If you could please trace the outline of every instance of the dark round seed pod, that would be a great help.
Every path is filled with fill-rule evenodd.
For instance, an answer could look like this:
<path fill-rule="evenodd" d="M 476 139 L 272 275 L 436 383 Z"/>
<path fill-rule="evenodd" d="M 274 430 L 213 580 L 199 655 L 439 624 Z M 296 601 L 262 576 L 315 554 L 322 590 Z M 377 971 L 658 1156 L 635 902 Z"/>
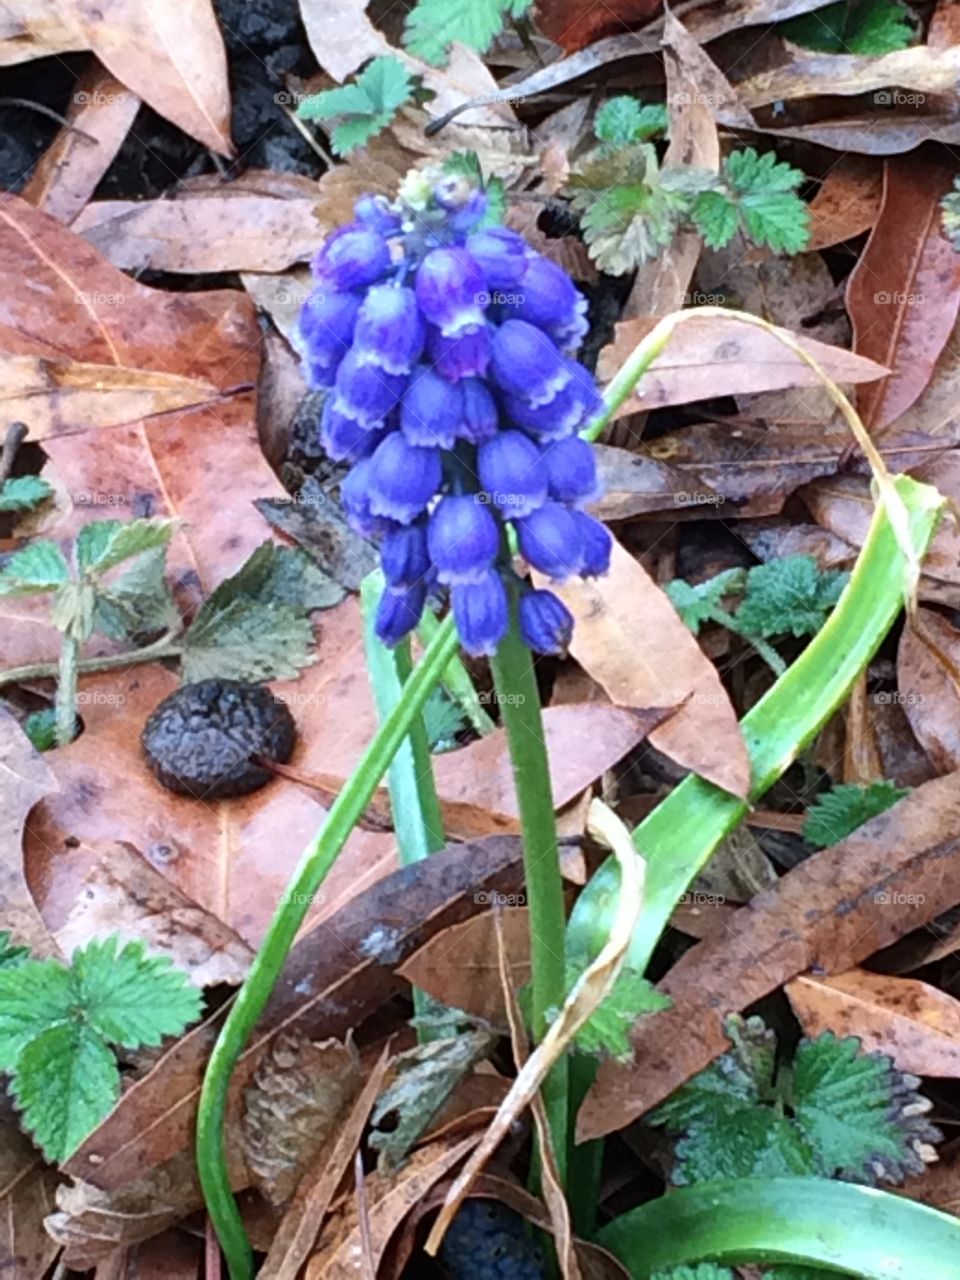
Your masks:
<path fill-rule="evenodd" d="M 181 687 L 161 702 L 150 715 L 141 734 L 141 742 L 148 765 L 159 782 L 167 789 L 205 799 L 250 793 L 266 784 L 273 774 L 252 758 L 284 763 L 291 757 L 296 737 L 296 726 L 287 706 L 264 686 L 222 679 L 208 679 Z"/>

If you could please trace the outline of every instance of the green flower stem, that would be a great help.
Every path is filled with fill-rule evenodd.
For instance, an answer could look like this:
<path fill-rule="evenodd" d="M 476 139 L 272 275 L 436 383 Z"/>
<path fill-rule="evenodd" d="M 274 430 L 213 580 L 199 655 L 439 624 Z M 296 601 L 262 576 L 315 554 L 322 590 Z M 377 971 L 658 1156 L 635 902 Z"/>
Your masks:
<path fill-rule="evenodd" d="M 604 408 L 587 426 L 580 434 L 584 439 L 593 442 L 599 438 L 618 410 L 633 392 L 638 382 L 665 348 L 680 318 L 695 315 L 695 311 L 672 313 L 660 320 L 646 337 L 638 344 L 614 377 L 606 386 L 603 394 Z"/>
<path fill-rule="evenodd" d="M 723 1264 L 768 1263 L 808 1266 L 876 1280 L 955 1280 L 960 1254 L 960 1220 L 904 1197 L 839 1181 L 805 1177 L 791 1178 L 723 1180 L 675 1190 L 619 1216 L 600 1231 L 595 1239 L 623 1263 L 633 1280 L 643 1280 L 676 1267 L 711 1259 Z"/>
<path fill-rule="evenodd" d="M 55 706 L 56 741 L 58 746 L 66 746 L 76 737 L 79 642 L 67 633 L 61 637 L 61 649 L 59 662 Z"/>
<path fill-rule="evenodd" d="M 854 682 L 871 659 L 900 611 L 908 563 L 885 507 L 879 504 L 848 584 L 831 616 L 800 656 L 741 721 L 751 767 L 750 803 L 755 803 L 784 772 L 848 696 Z M 679 899 L 705 865 L 719 842 L 747 815 L 748 804 L 698 776 L 690 774 L 634 831 L 634 843 L 648 861 L 645 901 L 628 956 L 631 964 L 642 972 Z M 571 917 L 567 948 L 578 964 L 587 962 L 598 952 L 608 934 L 619 885 L 619 874 L 614 859 L 608 859 L 597 871 L 579 897 Z M 913 555 L 922 559 L 945 503 L 935 489 L 900 475 L 892 482 L 906 510 Z"/>
<path fill-rule="evenodd" d="M 102 656 L 78 659 L 76 666 L 77 674 L 90 674 L 179 656 L 183 650 L 175 641 L 181 632 L 169 632 L 150 644 L 140 648 Z M 0 671 L 0 688 L 29 680 L 47 679 L 57 676 L 60 670 L 60 662 L 41 662 Z"/>
<path fill-rule="evenodd" d="M 531 654 L 520 638 L 514 601 L 510 631 L 491 660 L 500 710 L 507 737 L 520 813 L 527 902 L 529 911 L 532 967 L 532 1019 L 534 1040 L 541 1040 L 552 1015 L 562 1007 L 566 993 L 564 890 L 558 857 L 556 825 L 540 700 Z M 566 1176 L 569 1126 L 568 1103 L 568 1066 L 565 1056 L 551 1071 L 543 1085 L 544 1102 L 562 1183 Z"/>
<path fill-rule="evenodd" d="M 458 640 L 452 618 L 446 619 L 404 689 L 403 698 L 384 721 L 356 769 L 330 809 L 323 826 L 302 855 L 282 901 L 271 922 L 245 982 L 234 1001 L 210 1059 L 202 1088 L 197 1124 L 197 1166 L 210 1218 L 226 1257 L 231 1280 L 252 1280 L 254 1256 L 228 1180 L 224 1144 L 224 1126 L 230 1077 L 277 980 L 313 897 L 366 807 L 433 688 L 441 681 L 445 668 L 457 650 Z"/>
<path fill-rule="evenodd" d="M 491 732 L 497 727 L 482 705 L 470 675 L 459 656 L 455 656 L 449 664 L 441 682 L 445 689 L 458 705 L 475 731 L 482 736 Z M 418 627 L 418 634 L 422 643 L 428 645 L 441 624 L 436 616 L 428 607 L 424 612 Z"/>

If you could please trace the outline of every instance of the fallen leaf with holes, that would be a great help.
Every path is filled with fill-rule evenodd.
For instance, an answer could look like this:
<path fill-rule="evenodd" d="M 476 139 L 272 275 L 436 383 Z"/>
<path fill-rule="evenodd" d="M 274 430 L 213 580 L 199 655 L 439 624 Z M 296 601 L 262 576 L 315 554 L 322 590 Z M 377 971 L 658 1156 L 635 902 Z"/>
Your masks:
<path fill-rule="evenodd" d="M 864 1052 L 878 1051 L 889 1056 L 901 1071 L 925 1076 L 957 1078 L 960 1074 L 960 1002 L 932 985 L 913 979 L 873 973 L 861 968 L 825 978 L 804 974 L 787 984 L 784 990 L 805 1033 L 813 1038 L 829 1030 L 839 1037 L 857 1036 Z"/>
<path fill-rule="evenodd" d="M 900 641 L 897 660 L 898 698 L 914 732 L 937 771 L 943 773 L 960 767 L 960 632 L 942 615 L 930 609 L 919 609 L 914 619 L 906 622 Z"/>
<path fill-rule="evenodd" d="M 45 926 L 24 875 L 24 837 L 34 805 L 57 789 L 57 783 L 44 757 L 35 750 L 11 713 L 0 704 L 0 881 L 0 920 L 14 943 L 29 947 L 35 955 L 42 957 L 56 953 L 56 948 Z"/>
<path fill-rule="evenodd" d="M 699 316 L 678 325 L 666 346 L 615 416 L 715 397 L 820 385 L 816 374 L 777 339 L 775 335 L 731 317 Z M 876 361 L 812 339 L 799 332 L 788 334 L 838 383 L 872 382 L 883 377 L 887 369 Z M 601 350 L 597 371 L 601 382 L 608 382 L 640 341 L 650 332 L 657 320 L 648 316 L 617 323 L 614 342 Z"/>
<path fill-rule="evenodd" d="M 65 956 L 93 940 L 115 935 L 125 940 L 143 939 L 151 953 L 168 956 L 176 967 L 188 973 L 193 984 L 202 988 L 222 983 L 237 986 L 243 981 L 254 954 L 250 947 L 221 920 L 190 899 L 128 844 L 115 843 L 89 853 L 98 858 L 84 882 L 68 917 L 55 936 Z"/>
<path fill-rule="evenodd" d="M 909 931 L 919 928 L 960 900 L 960 772 L 924 784 L 837 845 L 812 855 L 731 918 L 727 932 L 711 936 L 686 952 L 657 987 L 674 1001 L 673 1007 L 641 1019 L 633 1030 L 634 1061 L 630 1064 L 604 1063 L 578 1117 L 578 1139 L 585 1140 L 622 1128 L 660 1102 L 729 1047 L 724 1024 L 729 1013 L 742 1010 L 810 968 L 828 975 L 849 969 Z"/>
<path fill-rule="evenodd" d="M 858 391 L 857 406 L 867 428 L 874 434 L 887 428 L 915 403 L 928 385 L 960 312 L 960 260 L 941 225 L 940 199 L 951 189 L 953 169 L 935 160 L 911 159 L 887 160 L 884 172 L 883 196 L 879 216 L 865 248 L 849 278 L 846 291 L 847 308 L 854 326 L 854 351 L 890 368 L 890 375 Z"/>
<path fill-rule="evenodd" d="M 434 933 L 484 910 L 477 895 L 519 893 L 522 875 L 520 841 L 514 837 L 493 837 L 470 844 L 453 845 L 421 862 L 391 874 L 351 901 L 320 927 L 305 934 L 295 946 L 252 1039 L 233 1076 L 228 1116 L 238 1116 L 242 1092 L 277 1032 L 295 1030 L 313 1040 L 341 1038 L 398 993 L 410 990 L 395 969 Z M 199 1088 L 222 1016 L 218 1015 L 188 1033 L 163 1054 L 151 1071 L 126 1091 L 115 1109 L 67 1162 L 66 1171 L 108 1189 L 128 1183 L 192 1145 Z"/>
<path fill-rule="evenodd" d="M 681 764 L 736 795 L 746 796 L 751 775 L 746 750 L 733 707 L 717 673 L 663 591 L 629 553 L 615 541 L 609 574 L 594 580 L 573 579 L 550 587 L 570 609 L 576 621 L 570 651 L 583 668 L 601 685 L 613 703 L 621 707 L 680 707 L 649 734 L 651 744 Z"/>

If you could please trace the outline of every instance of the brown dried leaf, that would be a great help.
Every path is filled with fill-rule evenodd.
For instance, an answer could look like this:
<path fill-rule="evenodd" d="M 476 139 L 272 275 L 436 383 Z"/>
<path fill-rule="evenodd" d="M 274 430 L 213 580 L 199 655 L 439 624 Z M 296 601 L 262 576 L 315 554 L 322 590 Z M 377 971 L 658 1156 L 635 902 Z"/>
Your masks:
<path fill-rule="evenodd" d="M 245 1094 L 245 1111 L 241 1122 L 244 1156 L 257 1186 L 274 1206 L 284 1205 L 294 1193 L 304 1172 L 326 1145 L 341 1113 L 351 1106 L 362 1084 L 360 1058 L 349 1037 L 345 1043 L 334 1038 L 315 1045 L 301 1035 L 284 1033 L 277 1037 L 261 1060 Z"/>
<path fill-rule="evenodd" d="M 914 732 L 938 772 L 943 773 L 960 767 L 960 632 L 942 615 L 930 609 L 919 609 L 914 619 L 908 619 L 901 637 L 897 660 L 898 698 Z"/>
<path fill-rule="evenodd" d="M 883 181 L 881 166 L 873 159 L 847 154 L 828 170 L 815 197 L 808 206 L 811 228 L 810 252 L 817 251 L 853 238 L 872 228 L 879 215 L 882 197 Z"/>
<path fill-rule="evenodd" d="M 960 1002 L 939 989 L 918 980 L 873 973 L 862 969 L 854 969 L 827 979 L 804 974 L 786 985 L 785 991 L 806 1034 L 813 1038 L 828 1030 L 839 1036 L 857 1036 L 864 1052 L 878 1051 L 891 1057 L 899 1070 L 923 1076 L 960 1077 Z"/>
<path fill-rule="evenodd" d="M 725 395 L 736 395 L 794 387 L 811 387 L 820 385 L 813 371 L 789 351 L 773 334 L 738 321 L 733 317 L 698 316 L 678 326 L 664 350 L 619 411 L 618 415 Z M 787 331 L 821 366 L 830 377 L 840 383 L 872 382 L 884 376 L 885 368 L 868 358 Z M 600 380 L 606 383 L 656 322 L 652 317 L 642 317 L 616 324 L 614 342 L 601 350 L 598 366 Z"/>
<path fill-rule="evenodd" d="M 72 23 L 58 0 L 5 0 L 0 13 L 0 65 L 8 65 L 64 52 L 82 50 L 87 46 L 83 35 Z"/>
<path fill-rule="evenodd" d="M 477 893 L 518 893 L 522 878 L 520 841 L 513 837 L 496 837 L 470 844 L 451 846 L 426 860 L 396 872 L 352 900 L 323 926 L 306 933 L 294 948 L 254 1035 L 233 1076 L 229 1115 L 238 1115 L 242 1092 L 271 1041 L 281 1031 L 295 1030 L 313 1040 L 341 1037 L 408 986 L 395 969 L 437 931 L 477 913 Z M 197 1101 L 203 1073 L 221 1015 L 191 1031 L 161 1057 L 154 1068 L 123 1095 L 116 1109 L 69 1160 L 66 1171 L 107 1188 L 123 1185 L 192 1144 Z"/>
<path fill-rule="evenodd" d="M 23 848 L 24 832 L 34 805 L 57 788 L 57 783 L 43 756 L 34 749 L 11 713 L 0 704 L 0 920 L 4 929 L 10 932 L 15 943 L 27 946 L 39 957 L 56 954 L 56 948 L 42 920 L 24 874 Z"/>
<path fill-rule="evenodd" d="M 239 986 L 245 976 L 254 953 L 241 938 L 218 918 L 187 897 L 130 845 L 116 842 L 106 850 L 92 868 L 65 923 L 56 933 L 57 941 L 66 956 L 90 941 L 116 934 L 123 940 L 143 939 L 152 953 L 168 956 L 176 967 L 188 973 L 194 985 L 202 988 L 222 983 Z"/>
<path fill-rule="evenodd" d="M 34 1280 L 46 1274 L 59 1252 L 59 1246 L 44 1229 L 44 1218 L 52 1211 L 59 1174 L 45 1166 L 35 1147 L 20 1131 L 15 1119 L 4 1104 L 0 1118 L 0 1269 L 6 1280 Z"/>
<path fill-rule="evenodd" d="M 132 271 L 152 270 L 193 274 L 230 271 L 281 271 L 295 263 L 309 261 L 332 224 L 327 222 L 319 195 L 277 199 L 268 195 L 213 195 L 143 201 L 100 201 L 89 204 L 72 224 L 75 230 L 117 267 Z"/>
<path fill-rule="evenodd" d="M 927 385 L 957 319 L 960 302 L 960 259 L 942 228 L 940 199 L 952 187 L 953 169 L 935 159 L 913 158 L 888 161 L 885 167 L 883 199 L 879 217 L 863 253 L 850 276 L 847 288 L 847 307 L 854 326 L 856 352 L 892 370 L 890 375 L 860 390 L 856 403 L 866 426 L 874 434 L 887 427 L 915 402 Z"/>
<path fill-rule="evenodd" d="M 605 1062 L 578 1116 L 578 1139 L 583 1141 L 623 1127 L 657 1104 L 729 1047 L 724 1021 L 808 969 L 829 974 L 849 969 L 907 932 L 923 925 L 960 900 L 960 772 L 923 784 L 888 811 L 869 822 L 839 844 L 812 855 L 734 917 L 728 930 L 689 949 L 657 987 L 674 1001 L 673 1007 L 641 1019 L 633 1031 L 634 1061 L 629 1065 Z"/>
<path fill-rule="evenodd" d="M 680 707 L 648 735 L 652 744 L 684 767 L 690 768 L 734 794 L 745 795 L 749 786 L 749 765 L 736 714 L 714 668 L 661 589 L 632 556 L 615 541 L 610 573 L 596 580 L 574 580 L 550 587 L 566 604 L 576 620 L 571 652 L 583 668 L 601 685 L 614 704 L 623 707 Z"/>
<path fill-rule="evenodd" d="M 525 986 L 530 976 L 529 912 L 525 906 L 506 905 L 493 899 L 489 905 L 502 909 L 485 911 L 436 935 L 406 961 L 397 971 L 410 982 L 448 1006 L 461 1009 L 496 1026 L 506 1026 L 506 1013 L 499 975 L 497 919 L 515 989 Z"/>
<path fill-rule="evenodd" d="M 880 56 L 821 53 L 785 43 L 787 61 L 737 84 L 737 92 L 740 100 L 749 110 L 776 102 L 812 97 L 825 92 L 838 96 L 852 96 L 895 86 L 927 95 L 954 93 L 960 73 L 960 46 L 940 49 L 919 45 Z"/>
<path fill-rule="evenodd" d="M 90 200 L 99 182 L 115 158 L 134 121 L 140 106 L 140 98 L 94 61 L 78 82 L 65 115 L 70 127 L 64 127 L 53 143 L 42 155 L 21 193 L 27 201 L 68 225 Z"/>
<path fill-rule="evenodd" d="M 225 46 L 211 0 L 60 0 L 61 8 L 70 25 L 76 27 L 103 65 L 154 109 L 204 145 L 230 158 L 235 152 L 230 137 L 230 99 Z"/>

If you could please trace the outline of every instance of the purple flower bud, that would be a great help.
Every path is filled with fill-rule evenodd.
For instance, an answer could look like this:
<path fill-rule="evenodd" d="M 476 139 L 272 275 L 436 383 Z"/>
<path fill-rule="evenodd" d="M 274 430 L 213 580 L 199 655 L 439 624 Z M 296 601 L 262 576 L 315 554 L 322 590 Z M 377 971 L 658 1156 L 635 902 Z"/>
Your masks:
<path fill-rule="evenodd" d="M 336 375 L 333 397 L 335 407 L 341 413 L 368 427 L 380 425 L 400 399 L 407 381 L 405 376 L 388 372 L 371 364 L 363 363 L 355 348 L 352 348 L 342 361 Z"/>
<path fill-rule="evenodd" d="M 471 656 L 489 656 L 493 654 L 506 633 L 509 621 L 509 607 L 507 593 L 499 573 L 491 570 L 475 583 L 454 585 L 451 592 L 452 610 L 459 635 L 464 648 Z"/>
<path fill-rule="evenodd" d="M 566 651 L 573 633 L 574 619 L 564 604 L 549 590 L 534 590 L 522 595 L 518 607 L 520 632 L 524 643 L 536 652 L 546 654 L 562 654 Z"/>
<path fill-rule="evenodd" d="M 490 497 L 492 503 L 506 519 L 520 519 L 529 515 L 544 503 L 547 495 L 547 472 L 539 449 L 528 437 L 517 431 L 508 430 L 499 432 L 479 447 L 477 457 L 477 468 L 481 484 Z"/>
<path fill-rule="evenodd" d="M 485 383 L 479 378 L 465 378 L 459 384 L 463 399 L 463 420 L 460 434 L 462 438 L 474 444 L 479 444 L 496 435 L 499 423 L 499 416 L 496 404 Z"/>
<path fill-rule="evenodd" d="M 588 442 L 577 436 L 573 435 L 547 445 L 542 454 L 547 473 L 549 494 L 552 499 L 569 504 L 577 504 L 594 501 L 599 495 L 599 487 L 594 449 Z"/>
<path fill-rule="evenodd" d="M 425 337 L 424 329 L 413 289 L 386 284 L 370 288 L 360 308 L 354 333 L 353 350 L 361 364 L 369 364 L 395 375 L 408 374 L 422 353 Z"/>
<path fill-rule="evenodd" d="M 354 215 L 357 222 L 385 237 L 397 234 L 401 230 L 402 222 L 401 214 L 394 209 L 384 195 L 363 195 L 354 205 Z"/>
<path fill-rule="evenodd" d="M 376 282 L 384 276 L 392 263 L 387 241 L 376 231 L 358 227 L 353 224 L 338 229 L 329 236 L 313 261 L 313 271 L 318 278 L 341 290 L 361 289 Z"/>
<path fill-rule="evenodd" d="M 555 263 L 540 255 L 532 255 L 516 301 L 507 304 L 505 313 L 533 324 L 547 332 L 560 347 L 574 349 L 579 345 L 589 326 L 586 316 L 587 301 L 564 270 Z"/>
<path fill-rule="evenodd" d="M 555 502 L 547 502 L 533 513 L 515 524 L 520 552 L 532 567 L 556 581 L 561 581 L 580 573 L 582 564 L 582 537 L 574 513 Z"/>
<path fill-rule="evenodd" d="M 426 529 L 424 523 L 419 522 L 396 529 L 385 537 L 381 546 L 381 566 L 387 582 L 393 589 L 409 589 L 426 579 L 431 567 L 427 548 Z"/>
<path fill-rule="evenodd" d="M 460 234 L 464 234 L 475 226 L 482 218 L 487 211 L 488 203 L 486 192 L 463 175 L 448 175 L 440 179 L 434 187 L 434 197 L 438 206 L 450 214 L 448 224 L 451 231 Z"/>
<path fill-rule="evenodd" d="M 484 324 L 485 283 L 479 269 L 468 254 L 462 249 L 439 248 L 428 253 L 418 268 L 415 282 L 417 301 L 425 317 L 440 329 L 444 336 L 456 336 L 471 328 Z"/>
<path fill-rule="evenodd" d="M 410 588 L 397 590 L 389 587 L 385 590 L 379 603 L 375 623 L 375 633 L 384 644 L 393 647 L 416 627 L 421 617 L 426 600 L 427 590 L 426 585 L 422 582 Z"/>
<path fill-rule="evenodd" d="M 448 449 L 452 448 L 461 431 L 463 420 L 463 396 L 460 384 L 449 382 L 427 366 L 420 366 L 415 372 L 401 404 L 400 419 L 401 428 L 407 440 L 413 445 L 432 446 Z"/>
<path fill-rule="evenodd" d="M 582 560 L 581 575 L 585 577 L 601 576 L 609 570 L 613 540 L 609 531 L 602 523 L 583 512 L 575 511 L 573 513 L 577 526 L 582 548 Z"/>
<path fill-rule="evenodd" d="M 472 583 L 480 580 L 493 565 L 500 547 L 500 531 L 496 521 L 478 495 L 466 494 L 443 497 L 429 517 L 427 535 L 429 554 L 440 582 L 447 584 Z"/>
<path fill-rule="evenodd" d="M 424 511 L 442 482 L 442 465 L 438 450 L 410 445 L 400 431 L 393 431 L 378 445 L 370 461 L 368 476 L 369 507 L 372 514 L 383 516 L 403 524 L 409 524 Z"/>
<path fill-rule="evenodd" d="M 320 439 L 323 449 L 332 461 L 356 461 L 371 454 L 384 437 L 384 430 L 365 425 L 339 411 L 330 396 L 324 405 L 320 422 Z"/>
<path fill-rule="evenodd" d="M 500 326 L 493 338 L 492 368 L 495 381 L 503 391 L 522 397 L 533 407 L 549 404 L 571 381 L 572 372 L 550 338 L 541 330 L 525 321 L 510 319 Z"/>
<path fill-rule="evenodd" d="M 315 388 L 332 385 L 339 365 L 349 349 L 352 342 L 360 299 L 355 295 L 322 286 L 312 292 L 300 312 L 294 343 L 304 362 L 306 378 L 310 386 Z"/>
<path fill-rule="evenodd" d="M 438 372 L 444 377 L 452 381 L 467 377 L 485 375 L 489 363 L 491 347 L 491 333 L 486 324 L 466 329 L 456 337 L 446 337 L 434 326 L 429 326 L 427 338 L 427 351 Z"/>
<path fill-rule="evenodd" d="M 356 464 L 342 482 L 340 488 L 341 502 L 344 508 L 349 525 L 363 536 L 368 538 L 387 533 L 393 529 L 392 522 L 373 514 L 370 509 L 369 488 L 370 463 L 367 458 Z"/>
<path fill-rule="evenodd" d="M 478 231 L 468 237 L 465 248 L 480 268 L 488 288 L 496 290 L 513 288 L 524 277 L 527 269 L 529 249 L 524 239 L 517 233 L 505 227 L 492 227 Z"/>

